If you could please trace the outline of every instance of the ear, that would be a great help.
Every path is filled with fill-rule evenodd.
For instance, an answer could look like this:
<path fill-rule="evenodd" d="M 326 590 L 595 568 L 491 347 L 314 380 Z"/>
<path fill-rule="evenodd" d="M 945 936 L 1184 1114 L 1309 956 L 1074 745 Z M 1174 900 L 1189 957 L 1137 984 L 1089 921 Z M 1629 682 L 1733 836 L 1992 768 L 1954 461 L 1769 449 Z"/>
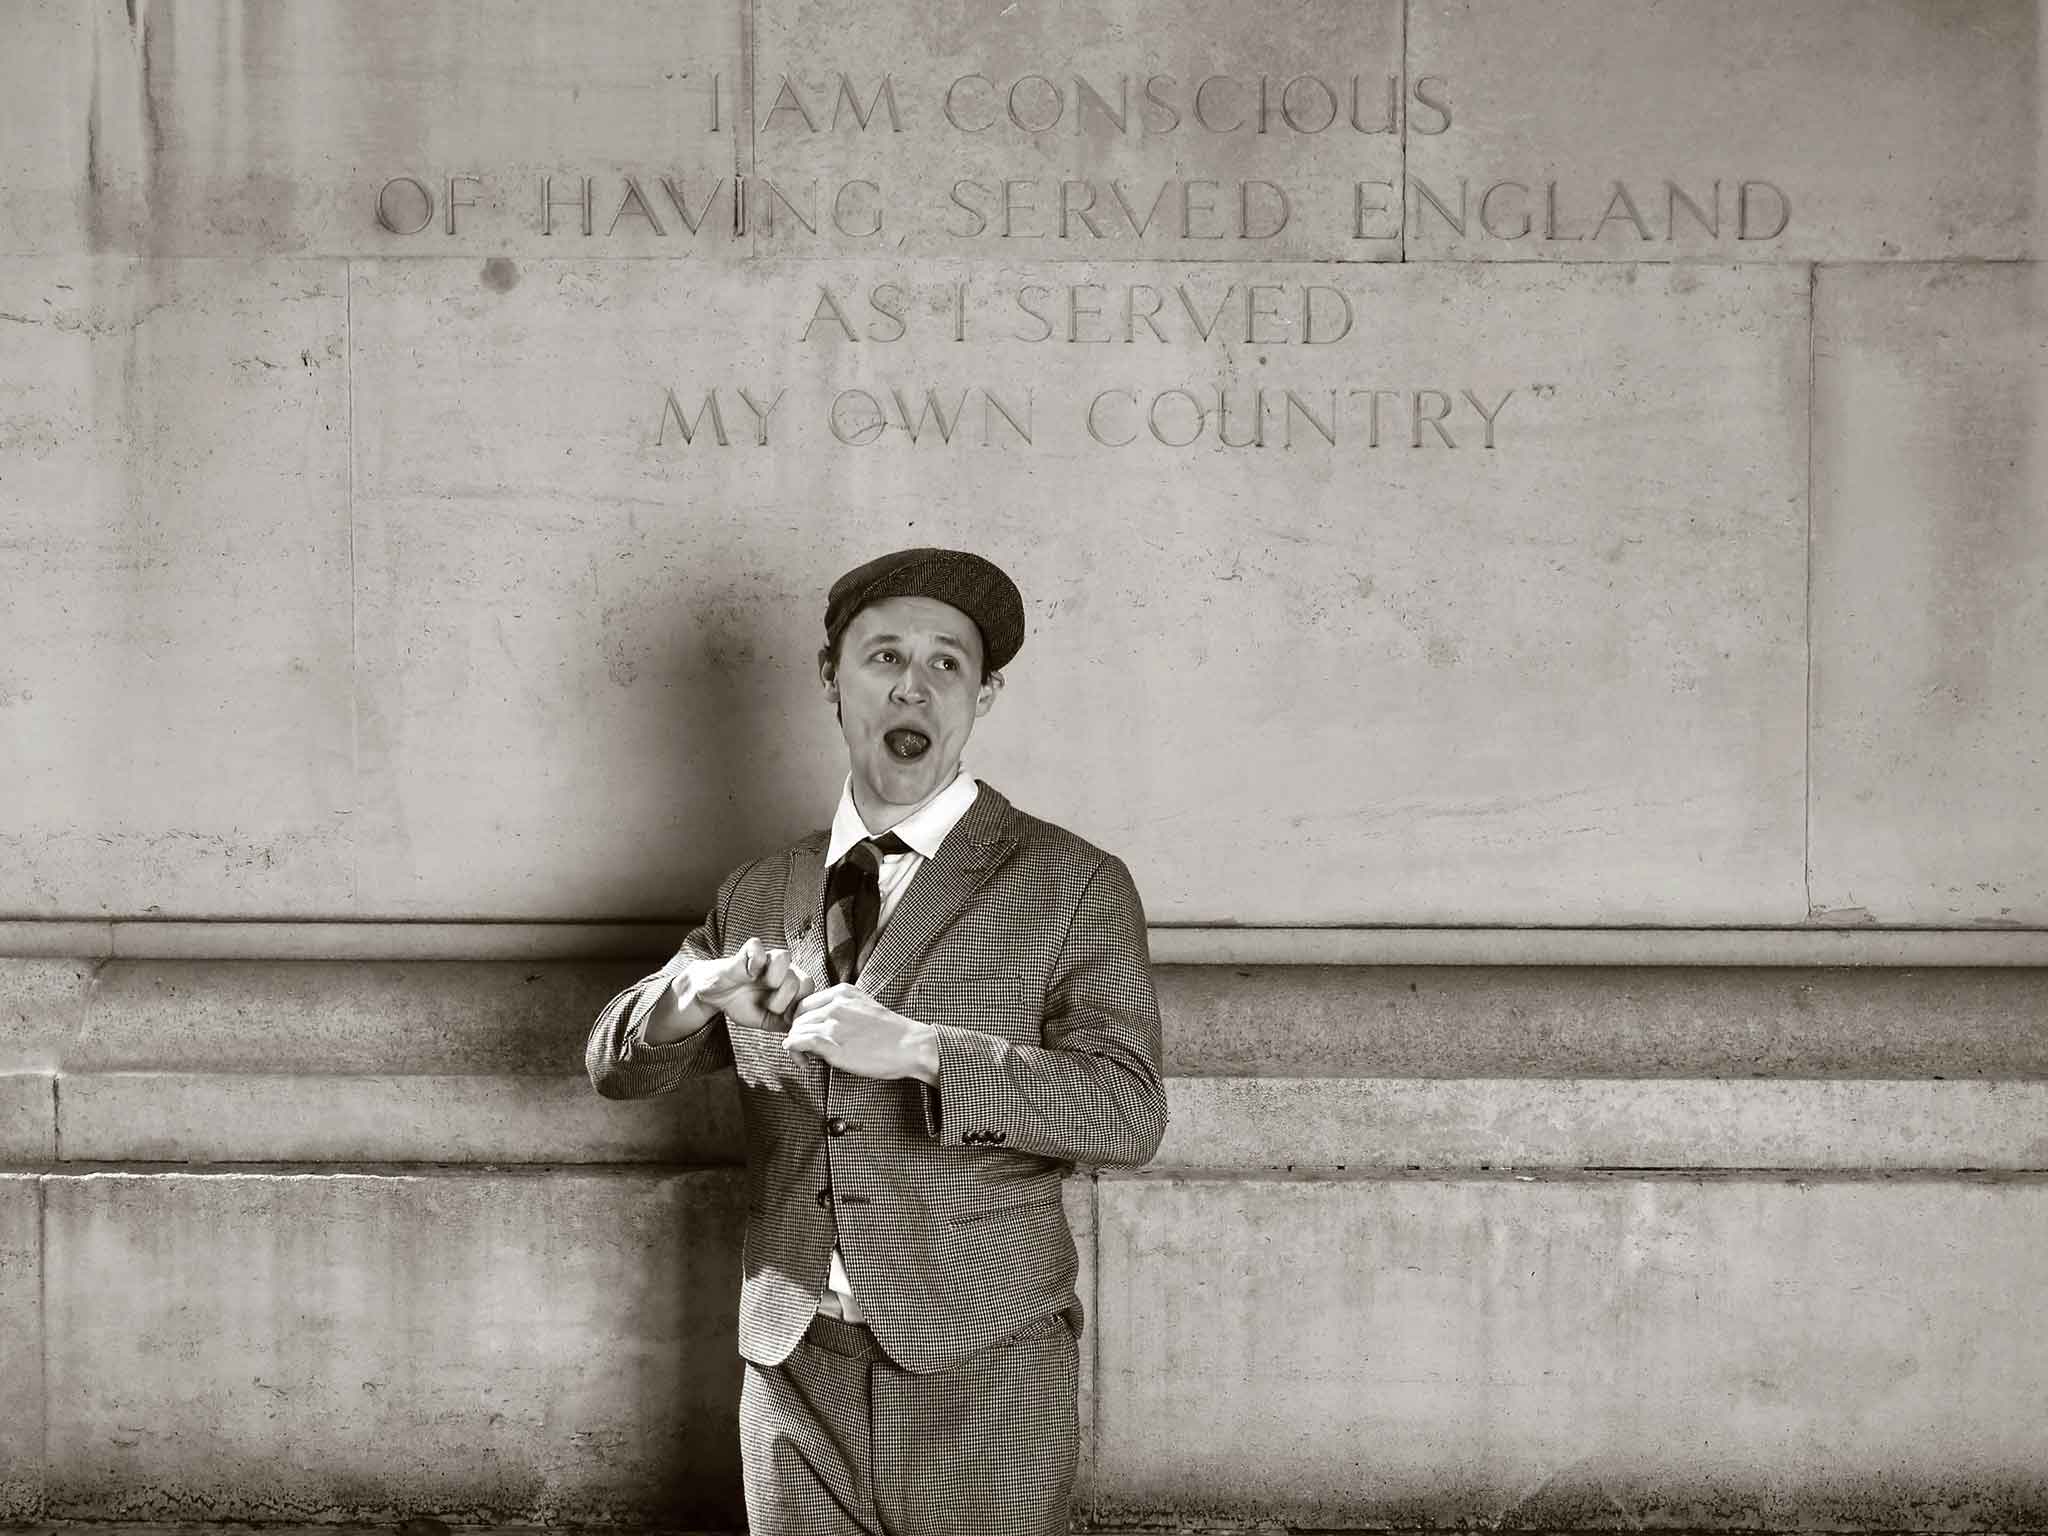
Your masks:
<path fill-rule="evenodd" d="M 839 699 L 839 690 L 836 678 L 836 667 L 829 649 L 821 649 L 818 655 L 818 673 L 821 689 L 827 701 L 837 703 Z"/>
<path fill-rule="evenodd" d="M 993 706 L 1004 684 L 1003 674 L 999 671 L 990 673 L 977 692 L 975 707 L 976 719 L 985 716 Z"/>

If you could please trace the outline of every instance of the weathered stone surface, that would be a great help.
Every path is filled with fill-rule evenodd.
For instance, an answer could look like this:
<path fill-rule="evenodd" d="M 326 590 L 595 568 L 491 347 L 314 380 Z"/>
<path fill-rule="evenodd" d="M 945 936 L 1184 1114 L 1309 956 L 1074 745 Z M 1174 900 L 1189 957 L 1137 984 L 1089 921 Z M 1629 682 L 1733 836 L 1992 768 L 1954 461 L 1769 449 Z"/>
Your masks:
<path fill-rule="evenodd" d="M 770 0 L 754 7 L 755 128 L 748 216 L 762 253 L 895 253 L 988 258 L 1398 259 L 1402 8 L 1391 0 L 1275 12 L 1259 6 L 1138 0 L 1109 9 L 1080 0 L 944 14 L 919 0 Z"/>
<path fill-rule="evenodd" d="M 1641 1168 L 1883 1170 L 1960 1169 L 2035 1170 L 2048 1168 L 2048 1084 L 2001 1082 L 1667 1080 L 1174 1078 L 1168 1081 L 1170 1125 L 1154 1166 L 1191 1169 L 1294 1168 Z"/>
<path fill-rule="evenodd" d="M 310 0 L 283 11 L 257 0 L 184 0 L 172 7 L 89 0 L 70 7 L 72 26 L 40 28 L 38 50 L 0 66 L 10 90 L 22 79 L 39 100 L 38 66 L 62 72 L 51 126 L 90 250 L 172 255 L 344 254 L 463 251 L 489 256 L 575 244 L 594 254 L 719 256 L 743 252 L 732 217 L 741 7 L 718 0 L 622 0 L 597 15 L 573 0 L 444 0 L 426 8 L 396 0 Z M 27 232 L 39 250 L 78 250 L 53 189 L 28 206 L 50 204 Z M 677 212 L 664 177 L 699 224 L 694 236 Z M 581 203 L 584 177 L 591 182 L 589 233 Z M 543 177 L 558 204 L 543 221 Z M 722 100 L 714 129 L 713 78 Z M 80 195 L 89 159 L 91 196 Z M 54 163 L 29 184 L 52 179 Z"/>
<path fill-rule="evenodd" d="M 2048 971 L 2037 969 L 1919 970 L 1820 968 L 1156 966 L 1169 1071 L 1190 1076 L 1457 1078 L 1856 1077 L 1865 1078 L 2048 1078 Z"/>
<path fill-rule="evenodd" d="M 90 962 L 62 959 L 9 959 L 0 959 L 0 1071 L 54 1071 L 84 1021 L 94 967 Z"/>
<path fill-rule="evenodd" d="M 1624 1526 L 1901 1529 L 2032 1528 L 2048 1517 L 2048 1432 L 2037 1409 L 2048 1341 L 2033 1319 L 2048 1272 L 2048 1182 L 1889 1181 L 1102 1180 L 1100 1186 L 1101 1297 L 1096 1510 L 1243 1512 L 1305 1524 L 1500 1525 L 1521 1530 Z"/>
<path fill-rule="evenodd" d="M 351 1076 L 114 1072 L 66 1075 L 61 1086 L 61 1136 L 66 1159 L 104 1161 L 550 1163 L 665 1162 L 732 1165 L 744 1156 L 736 1083 L 729 1072 L 646 1102 L 615 1103 L 599 1099 L 584 1076 Z"/>
<path fill-rule="evenodd" d="M 2041 213 L 2039 16 L 2035 0 L 1963 0 L 1931 7 L 1908 0 L 1717 0 L 1673 6 L 1629 0 L 1418 0 L 1408 10 L 1408 71 L 1446 110 L 1412 109 L 1407 143 L 1408 259 L 1536 260 L 2011 258 L 2036 254 Z M 1424 195 L 1425 188 L 1456 217 L 1464 186 L 1463 235 Z M 1674 184 L 1690 197 L 1702 219 L 1670 196 Z"/>
<path fill-rule="evenodd" d="M 743 1193 L 737 1172 L 539 1175 L 94 1175 L 47 1182 L 50 1513 L 70 1518 L 335 1520 L 494 1511 L 498 1518 L 620 1520 L 728 1528 L 738 1523 L 736 1306 Z"/>
<path fill-rule="evenodd" d="M 87 191 L 93 168 L 90 111 L 91 13 L 74 0 L 17 0 L 7 8 L 7 53 L 0 61 L 0 256 L 79 250 L 86 240 Z"/>
<path fill-rule="evenodd" d="M 101 965 L 94 975 L 85 1025 L 62 1053 L 69 1071 L 166 1071 L 448 1075 L 559 1076 L 580 1070 L 587 1031 L 610 996 L 654 967 L 644 963 L 117 961 Z"/>
<path fill-rule="evenodd" d="M 0 618 L 0 718 L 0 911 L 51 916 L 169 911 L 221 915 L 347 910 L 350 886 L 347 820 L 352 803 L 345 303 L 340 265 L 294 261 L 141 263 L 110 260 L 0 261 L 0 474 L 7 484 L 9 537 L 33 578 L 12 580 Z"/>
<path fill-rule="evenodd" d="M 1913 970 L 1854 968 L 1155 965 L 1169 1073 L 1193 1077 L 1675 1077 L 2048 1078 L 2048 973 L 2036 968 Z M 92 967 L 58 960 L 0 961 L 0 1065 L 41 1070 L 547 1077 L 577 1071 L 589 1023 L 613 993 L 656 962 L 628 961 L 111 961 Z"/>
<path fill-rule="evenodd" d="M 695 268 L 641 262 L 527 267 L 509 292 L 460 263 L 366 264 L 354 270 L 363 778 L 359 901 L 366 914 L 622 915 L 702 909 L 718 876 L 785 835 L 823 822 L 843 753 L 813 673 L 822 592 L 837 572 L 891 542 L 959 542 L 987 550 L 1017 572 L 1033 637 L 969 754 L 977 769 L 1028 808 L 1075 827 L 1129 858 L 1154 917 L 1177 922 L 1793 921 L 1802 914 L 1805 275 L 1786 270 L 1294 267 L 1255 299 L 1296 317 L 1307 301 L 1319 336 L 1248 317 L 1265 269 L 764 263 L 710 283 Z M 1112 349 L 1007 338 L 1039 334 L 1019 298 L 1065 335 L 1116 335 L 1124 303 L 1159 298 L 1167 340 Z M 890 332 L 869 299 L 903 309 L 902 344 L 850 338 Z"/>
<path fill-rule="evenodd" d="M 42 1450 L 43 1403 L 41 1266 L 38 1183 L 33 1177 L 0 1174 L 0 1521 L 28 1521 L 42 1514 Z M 10 1113 L 5 1103 L 5 1078 L 0 1078 L 0 1126 Z"/>
<path fill-rule="evenodd" d="M 2048 458 L 2042 433 L 2048 392 L 2048 276 L 2033 264 L 1825 269 L 1816 280 L 1811 892 L 1817 916 L 1840 922 L 2048 925 L 2048 518 Z"/>
<path fill-rule="evenodd" d="M 0 1162 L 42 1162 L 54 1157 L 56 1150 L 56 1117 L 53 1073 L 28 1070 L 0 1070 Z"/>

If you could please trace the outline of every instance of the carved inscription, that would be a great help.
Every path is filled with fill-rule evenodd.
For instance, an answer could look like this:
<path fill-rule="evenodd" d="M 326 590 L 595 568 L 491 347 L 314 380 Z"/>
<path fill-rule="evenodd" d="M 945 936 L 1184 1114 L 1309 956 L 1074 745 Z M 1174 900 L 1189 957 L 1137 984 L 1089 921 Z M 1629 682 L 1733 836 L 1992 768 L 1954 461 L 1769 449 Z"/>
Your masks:
<path fill-rule="evenodd" d="M 885 280 L 858 290 L 823 281 L 794 324 L 797 347 L 813 353 L 859 348 L 876 353 L 872 378 L 809 395 L 790 411 L 783 383 L 666 383 L 658 389 L 648 446 L 663 453 L 815 443 L 859 450 L 1031 449 L 1134 450 L 1211 447 L 1319 452 L 1361 450 L 1491 451 L 1503 446 L 1518 385 L 1439 378 L 1419 383 L 1373 376 L 1353 297 L 1335 281 L 1218 282 L 1196 269 L 1152 282 L 1032 281 L 981 288 L 963 280 L 938 289 Z M 928 373 L 956 344 L 984 357 L 989 345 L 1115 349 L 1084 389 L 1049 396 L 1043 389 L 986 378 L 936 380 Z M 1359 353 L 1357 378 L 1332 384 L 1327 367 L 1290 381 L 1281 360 L 1294 348 L 1339 355 Z M 890 348 L 915 343 L 921 363 L 906 372 L 890 367 Z M 1221 380 L 1194 382 L 1204 372 L 1217 372 Z"/>
<path fill-rule="evenodd" d="M 1445 185 L 1422 179 L 1224 173 L 1248 144 L 1292 148 L 1454 134 L 1471 110 L 1446 76 L 1320 67 L 1303 70 L 1239 69 L 1182 77 L 1156 70 L 962 70 L 938 81 L 828 71 L 764 77 L 750 109 L 722 74 L 711 75 L 698 131 L 723 137 L 751 121 L 757 152 L 781 168 L 765 174 L 684 175 L 650 160 L 642 169 L 544 172 L 522 185 L 469 170 L 394 174 L 374 189 L 375 223 L 395 237 L 489 233 L 511 221 L 565 241 L 652 240 L 680 248 L 730 245 L 768 234 L 781 246 L 888 249 L 914 231 L 963 247 L 1017 242 L 1028 247 L 1108 256 L 1225 241 L 1255 248 L 1290 235 L 1383 245 L 1413 238 L 1503 247 L 1599 243 L 1652 250 L 1682 243 L 1748 253 L 1782 237 L 1795 217 L 1793 194 L 1762 168 L 1675 168 L 1663 178 L 1565 180 L 1510 166 Z M 803 173 L 807 147 L 919 138 L 952 139 L 980 170 L 904 184 L 883 171 L 854 176 Z M 1103 175 L 1096 169 L 1107 147 L 1159 145 L 1154 174 Z"/>

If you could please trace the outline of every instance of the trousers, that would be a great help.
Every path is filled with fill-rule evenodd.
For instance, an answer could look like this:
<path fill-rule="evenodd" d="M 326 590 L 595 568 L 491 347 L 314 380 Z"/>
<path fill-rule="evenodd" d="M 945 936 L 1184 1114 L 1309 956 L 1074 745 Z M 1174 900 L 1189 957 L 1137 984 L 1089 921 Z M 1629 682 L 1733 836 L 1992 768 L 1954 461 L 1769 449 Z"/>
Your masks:
<path fill-rule="evenodd" d="M 1078 1447 L 1078 1345 L 1066 1313 L 1039 1320 L 947 1370 L 918 1376 L 889 1360 L 866 1327 L 820 1316 L 784 1363 L 770 1368 L 746 1362 L 739 1409 L 744 1485 L 751 1536 L 1066 1536 Z"/>

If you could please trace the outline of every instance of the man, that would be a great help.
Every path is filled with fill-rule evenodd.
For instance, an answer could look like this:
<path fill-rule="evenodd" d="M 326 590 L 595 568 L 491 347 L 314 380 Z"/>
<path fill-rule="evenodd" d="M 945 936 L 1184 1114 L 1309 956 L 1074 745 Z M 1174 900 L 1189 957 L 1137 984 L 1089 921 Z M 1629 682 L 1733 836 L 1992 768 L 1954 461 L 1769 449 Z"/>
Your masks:
<path fill-rule="evenodd" d="M 1076 1452 L 1077 1256 L 1062 1208 L 1061 1177 L 1074 1164 L 1138 1166 L 1155 1154 L 1166 1124 L 1158 1022 L 1140 901 L 1123 864 L 1068 832 L 1022 813 L 959 764 L 975 722 L 991 709 L 1025 630 L 1021 596 L 1000 568 L 968 552 L 913 548 L 851 570 L 830 588 L 817 677 L 844 736 L 850 769 L 831 828 L 732 872 L 706 918 L 667 965 L 610 1001 L 591 1030 L 585 1063 L 599 1094 L 644 1097 L 730 1065 L 742 1081 L 749 1198 L 740 1317 L 742 1454 L 750 1527 L 759 1536 L 1037 1536 L 1067 1531 Z"/>

